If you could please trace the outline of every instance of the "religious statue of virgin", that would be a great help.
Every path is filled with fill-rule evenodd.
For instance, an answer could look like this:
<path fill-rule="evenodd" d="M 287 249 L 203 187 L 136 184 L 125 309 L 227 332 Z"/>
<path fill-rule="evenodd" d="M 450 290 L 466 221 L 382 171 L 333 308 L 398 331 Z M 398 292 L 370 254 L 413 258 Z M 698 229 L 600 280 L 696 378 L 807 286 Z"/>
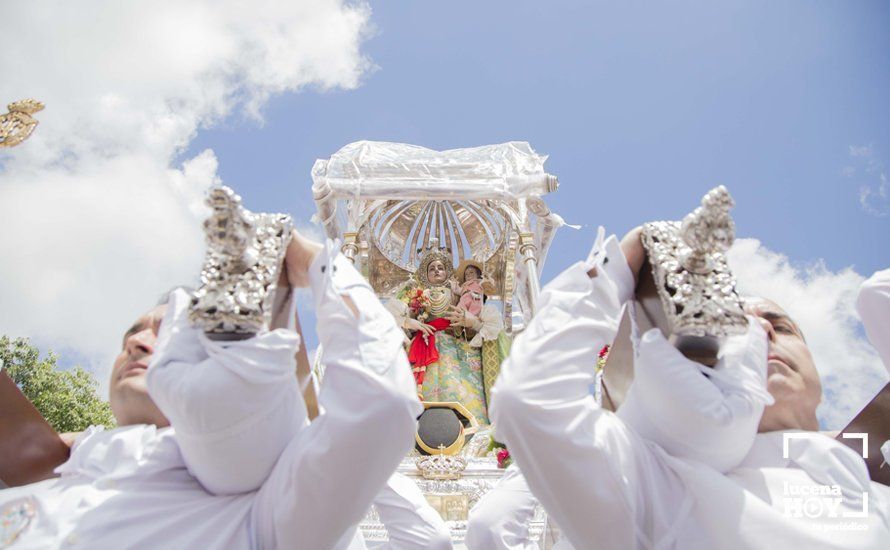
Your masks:
<path fill-rule="evenodd" d="M 408 353 L 420 397 L 425 401 L 448 402 L 459 402 L 474 415 L 480 424 L 488 424 L 487 403 L 487 390 L 494 380 L 484 381 L 482 348 L 486 342 L 493 344 L 503 335 L 504 326 L 501 312 L 492 304 L 484 304 L 478 314 L 458 306 L 458 298 L 462 290 L 455 277 L 463 279 L 468 267 L 472 266 L 481 271 L 478 262 L 463 262 L 459 273 L 455 273 L 452 255 L 448 249 L 439 247 L 437 239 L 431 239 L 430 244 L 424 251 L 415 274 L 389 303 L 389 308 L 405 331 L 410 341 Z"/>

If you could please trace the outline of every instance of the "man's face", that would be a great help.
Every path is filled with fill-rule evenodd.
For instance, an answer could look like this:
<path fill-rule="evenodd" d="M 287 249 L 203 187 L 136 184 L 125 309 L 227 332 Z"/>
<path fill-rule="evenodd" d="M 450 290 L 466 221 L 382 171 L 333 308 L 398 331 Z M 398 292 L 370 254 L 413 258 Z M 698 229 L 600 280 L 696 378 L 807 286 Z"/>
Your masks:
<path fill-rule="evenodd" d="M 427 277 L 430 283 L 438 285 L 444 283 L 447 277 L 447 272 L 442 261 L 434 260 L 428 265 L 427 272 Z"/>
<path fill-rule="evenodd" d="M 150 398 L 145 380 L 148 365 L 152 357 L 160 323 L 167 306 L 163 305 L 151 310 L 138 319 L 123 337 L 122 348 L 113 365 L 109 387 L 109 398 L 111 407 L 119 425 L 128 425 L 141 423 L 154 424 L 159 427 L 168 426 L 169 422 Z"/>
<path fill-rule="evenodd" d="M 793 428 L 811 430 L 818 430 L 818 422 L 816 418 L 816 409 L 821 400 L 822 392 L 821 382 L 811 354 L 799 328 L 783 309 L 770 300 L 758 298 L 746 302 L 746 312 L 758 318 L 766 331 L 769 339 L 767 379 L 767 389 L 776 402 L 765 409 L 758 431 L 762 432 Z"/>

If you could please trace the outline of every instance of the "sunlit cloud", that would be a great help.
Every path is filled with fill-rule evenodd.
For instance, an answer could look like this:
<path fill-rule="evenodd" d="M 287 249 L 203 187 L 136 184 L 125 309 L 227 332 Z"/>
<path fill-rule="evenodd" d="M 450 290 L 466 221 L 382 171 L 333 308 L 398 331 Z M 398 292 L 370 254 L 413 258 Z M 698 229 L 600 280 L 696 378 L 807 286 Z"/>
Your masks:
<path fill-rule="evenodd" d="M 178 283 L 194 283 L 204 249 L 201 225 L 205 190 L 220 182 L 216 171 L 220 160 L 211 149 L 184 160 L 179 158 L 200 130 L 239 115 L 243 123 L 256 125 L 270 96 L 304 90 L 350 89 L 357 87 L 372 65 L 360 50 L 369 30 L 370 9 L 366 3 L 325 0 L 294 2 L 259 2 L 213 1 L 103 2 L 86 0 L 78 2 L 19 2 L 6 5 L 0 27 L 5 42 L 0 51 L 0 97 L 8 101 L 32 97 L 47 104 L 35 133 L 27 142 L 0 155 L 0 304 L 0 334 L 28 337 L 88 359 L 103 384 L 124 329 L 165 290 Z"/>
<path fill-rule="evenodd" d="M 797 322 L 804 333 L 822 379 L 824 399 L 817 413 L 823 427 L 827 429 L 842 429 L 887 381 L 888 375 L 877 354 L 863 335 L 855 308 L 855 301 L 861 284 L 865 278 L 850 267 L 833 273 L 820 262 L 801 267 L 792 265 L 786 256 L 769 250 L 756 239 L 738 239 L 728 254 L 730 264 L 737 278 L 740 291 L 744 294 L 769 298 L 785 309 Z"/>

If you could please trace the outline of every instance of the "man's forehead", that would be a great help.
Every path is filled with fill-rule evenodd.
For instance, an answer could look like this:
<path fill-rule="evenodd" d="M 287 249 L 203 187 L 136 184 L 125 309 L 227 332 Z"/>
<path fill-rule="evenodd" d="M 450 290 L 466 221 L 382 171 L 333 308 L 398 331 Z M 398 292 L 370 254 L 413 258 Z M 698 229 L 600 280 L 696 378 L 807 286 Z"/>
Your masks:
<path fill-rule="evenodd" d="M 796 322 L 783 308 L 773 301 L 769 299 L 761 297 L 746 297 L 744 300 L 744 310 L 748 313 L 771 321 L 784 318 L 788 320 L 796 326 Z"/>
<path fill-rule="evenodd" d="M 744 309 L 749 312 L 756 315 L 761 315 L 767 313 L 771 313 L 788 317 L 790 317 L 784 309 L 775 302 L 767 298 L 761 297 L 744 297 Z"/>
<path fill-rule="evenodd" d="M 161 305 L 156 306 L 142 314 L 132 325 L 126 332 L 126 336 L 139 332 L 152 325 L 155 320 L 159 320 L 163 315 L 167 307 L 166 303 Z"/>

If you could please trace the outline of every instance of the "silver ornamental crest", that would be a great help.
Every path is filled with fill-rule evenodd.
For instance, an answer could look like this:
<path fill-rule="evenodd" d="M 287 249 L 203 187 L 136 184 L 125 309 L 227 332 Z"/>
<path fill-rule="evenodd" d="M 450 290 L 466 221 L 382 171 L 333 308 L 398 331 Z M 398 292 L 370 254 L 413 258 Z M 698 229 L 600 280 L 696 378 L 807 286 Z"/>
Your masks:
<path fill-rule="evenodd" d="M 656 290 L 667 326 L 662 328 L 678 348 L 692 358 L 711 365 L 715 362 L 720 339 L 727 336 L 744 333 L 747 326 L 741 300 L 735 288 L 735 281 L 724 254 L 734 241 L 734 224 L 728 212 L 734 203 L 726 188 L 720 185 L 706 194 L 698 207 L 681 222 L 673 221 L 650 222 L 643 226 L 642 241 L 647 251 Z M 644 314 L 653 313 L 644 300 L 640 300 Z"/>
<path fill-rule="evenodd" d="M 242 339 L 253 335 L 271 323 L 274 296 L 284 257 L 293 229 L 291 218 L 283 214 L 252 213 L 241 206 L 241 198 L 226 186 L 210 190 L 206 203 L 212 208 L 212 215 L 203 223 L 208 247 L 201 274 L 201 286 L 194 292 L 189 317 L 193 324 L 203 329 L 210 337 L 218 339 Z"/>

